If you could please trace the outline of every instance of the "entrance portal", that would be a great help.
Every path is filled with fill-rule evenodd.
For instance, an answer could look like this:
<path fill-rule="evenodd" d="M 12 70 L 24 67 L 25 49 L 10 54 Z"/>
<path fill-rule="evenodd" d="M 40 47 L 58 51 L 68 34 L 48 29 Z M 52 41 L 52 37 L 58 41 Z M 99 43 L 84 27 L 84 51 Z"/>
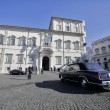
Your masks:
<path fill-rule="evenodd" d="M 49 71 L 49 58 L 45 56 L 44 58 L 43 56 L 42 65 L 43 69 Z"/>

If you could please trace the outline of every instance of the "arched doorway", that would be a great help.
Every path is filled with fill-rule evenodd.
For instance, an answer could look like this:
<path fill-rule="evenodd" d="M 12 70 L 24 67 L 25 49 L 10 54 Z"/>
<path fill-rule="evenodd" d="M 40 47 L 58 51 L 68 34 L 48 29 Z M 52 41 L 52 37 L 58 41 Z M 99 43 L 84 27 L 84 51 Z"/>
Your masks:
<path fill-rule="evenodd" d="M 42 65 L 43 69 L 49 71 L 49 59 L 46 55 L 44 58 L 43 56 Z"/>

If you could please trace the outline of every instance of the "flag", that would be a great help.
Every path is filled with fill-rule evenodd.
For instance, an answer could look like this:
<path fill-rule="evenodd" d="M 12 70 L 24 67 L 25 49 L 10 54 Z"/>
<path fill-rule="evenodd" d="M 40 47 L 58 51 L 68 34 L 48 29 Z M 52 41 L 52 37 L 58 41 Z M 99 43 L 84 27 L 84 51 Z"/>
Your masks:
<path fill-rule="evenodd" d="M 52 42 L 52 36 L 49 36 L 49 41 Z"/>

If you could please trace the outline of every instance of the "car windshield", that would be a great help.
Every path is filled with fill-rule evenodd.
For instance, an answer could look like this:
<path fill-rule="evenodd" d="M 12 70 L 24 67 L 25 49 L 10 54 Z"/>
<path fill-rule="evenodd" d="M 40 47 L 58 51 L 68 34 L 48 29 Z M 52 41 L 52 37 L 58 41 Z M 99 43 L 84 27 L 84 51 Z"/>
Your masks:
<path fill-rule="evenodd" d="M 87 63 L 86 66 L 88 70 L 104 70 L 99 64 L 95 63 Z"/>

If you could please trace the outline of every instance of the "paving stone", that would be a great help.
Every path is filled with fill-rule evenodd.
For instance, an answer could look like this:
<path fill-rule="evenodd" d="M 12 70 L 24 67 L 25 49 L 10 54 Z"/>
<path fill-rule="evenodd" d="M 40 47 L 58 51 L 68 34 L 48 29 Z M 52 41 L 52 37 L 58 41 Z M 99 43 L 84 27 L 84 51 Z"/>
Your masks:
<path fill-rule="evenodd" d="M 44 72 L 44 74 L 42 75 L 33 75 L 31 80 L 27 80 L 26 78 L 28 78 L 26 76 L 22 76 L 18 77 L 19 76 L 2 75 L 0 78 L 0 110 L 110 110 L 110 92 L 106 90 L 99 88 L 92 87 L 91 89 L 85 90 L 81 88 L 78 84 L 69 82 L 63 82 L 65 83 L 60 82 L 59 78 L 58 77 L 58 73 Z M 3 79 L 4 77 L 4 81 Z"/>

